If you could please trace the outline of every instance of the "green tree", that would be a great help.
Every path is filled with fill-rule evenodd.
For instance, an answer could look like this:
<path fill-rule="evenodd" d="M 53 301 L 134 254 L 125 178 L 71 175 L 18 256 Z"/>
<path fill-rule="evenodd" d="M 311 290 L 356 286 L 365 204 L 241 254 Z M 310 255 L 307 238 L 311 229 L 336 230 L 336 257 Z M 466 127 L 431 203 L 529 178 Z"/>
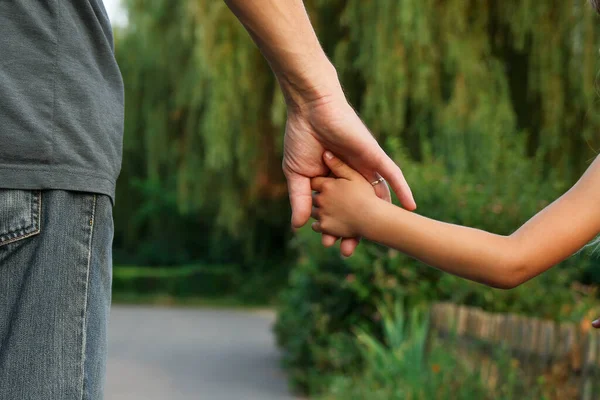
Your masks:
<path fill-rule="evenodd" d="M 482 0 L 310 0 L 305 1 L 323 44 L 338 69 L 348 97 L 384 146 L 407 168 L 424 168 L 441 163 L 453 181 L 489 185 L 490 200 L 501 191 L 512 190 L 514 195 L 536 198 L 535 186 L 507 185 L 518 174 L 553 185 L 557 194 L 578 177 L 594 154 L 595 136 L 600 126 L 600 113 L 593 112 L 597 96 L 594 77 L 600 68 L 597 55 L 600 27 L 587 1 Z M 117 194 L 117 248 L 127 253 L 148 254 L 148 258 L 168 263 L 200 258 L 216 261 L 239 261 L 252 265 L 268 259 L 283 263 L 290 234 L 285 184 L 280 168 L 281 144 L 285 115 L 283 100 L 265 61 L 223 2 L 207 0 L 126 0 L 130 23 L 117 33 L 117 54 L 126 83 L 125 160 Z M 434 216 L 468 224 L 469 219 L 457 219 L 434 210 Z M 410 182 L 419 201 L 420 182 Z"/>

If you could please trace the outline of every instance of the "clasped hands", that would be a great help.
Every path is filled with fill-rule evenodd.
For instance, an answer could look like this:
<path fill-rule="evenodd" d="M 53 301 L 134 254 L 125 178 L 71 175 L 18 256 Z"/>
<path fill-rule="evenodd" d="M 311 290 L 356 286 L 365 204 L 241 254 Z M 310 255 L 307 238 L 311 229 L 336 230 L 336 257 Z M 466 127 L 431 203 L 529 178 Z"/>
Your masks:
<path fill-rule="evenodd" d="M 352 255 L 360 240 L 360 230 L 350 218 L 345 224 L 347 215 L 342 213 L 342 198 L 336 196 L 339 205 L 337 213 L 327 211 L 329 207 L 319 206 L 320 202 L 328 200 L 329 186 L 336 186 L 336 190 L 359 202 L 351 206 L 349 201 L 347 210 L 360 210 L 361 205 L 359 192 L 375 194 L 366 199 L 376 198 L 390 202 L 391 198 L 389 184 L 398 196 L 401 204 L 404 208 L 411 211 L 417 208 L 410 189 L 400 169 L 392 159 L 385 153 L 341 93 L 323 97 L 299 106 L 289 107 L 284 144 L 283 170 L 288 182 L 288 188 L 292 210 L 292 224 L 295 229 L 306 224 L 312 216 L 317 215 L 320 219 L 312 228 L 322 233 L 322 242 L 325 247 L 331 247 L 341 238 L 341 254 L 348 257 Z M 320 193 L 314 200 L 319 211 L 313 209 L 312 189 Z M 330 224 L 330 214 L 339 219 L 340 224 Z M 371 183 L 383 177 L 386 181 L 372 187 Z M 336 156 L 329 159 L 324 157 L 326 149 Z M 322 178 L 331 172 L 340 179 Z M 347 182 L 352 182 L 351 188 L 346 189 Z"/>
<path fill-rule="evenodd" d="M 327 150 L 323 155 L 324 162 L 330 170 L 333 176 L 327 177 L 318 177 L 311 179 L 311 184 L 313 205 L 311 215 L 316 221 L 312 225 L 312 229 L 316 232 L 330 235 L 334 237 L 357 238 L 364 236 L 365 227 L 370 223 L 369 214 L 376 209 L 379 203 L 384 201 L 377 196 L 376 185 L 385 184 L 385 180 L 379 178 L 372 183 Z"/>

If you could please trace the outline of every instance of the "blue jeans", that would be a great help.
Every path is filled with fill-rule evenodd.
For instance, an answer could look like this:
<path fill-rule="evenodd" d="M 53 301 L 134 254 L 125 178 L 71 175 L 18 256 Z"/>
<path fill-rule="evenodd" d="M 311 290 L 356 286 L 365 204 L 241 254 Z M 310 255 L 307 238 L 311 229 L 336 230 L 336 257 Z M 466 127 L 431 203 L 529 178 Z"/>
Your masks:
<path fill-rule="evenodd" d="M 0 189 L 0 400 L 95 400 L 103 398 L 107 349 L 107 327 L 111 294 L 113 222 L 111 201 L 107 196 L 58 190 L 38 191 Z"/>

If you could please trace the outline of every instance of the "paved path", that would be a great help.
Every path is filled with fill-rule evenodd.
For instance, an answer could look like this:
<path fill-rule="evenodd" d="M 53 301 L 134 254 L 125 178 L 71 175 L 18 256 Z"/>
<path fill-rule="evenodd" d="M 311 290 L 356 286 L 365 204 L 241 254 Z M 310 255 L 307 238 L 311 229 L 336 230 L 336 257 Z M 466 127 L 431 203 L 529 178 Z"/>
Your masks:
<path fill-rule="evenodd" d="M 106 394 L 105 400 L 293 400 L 287 389 L 286 377 L 279 367 L 279 354 L 275 348 L 271 328 L 275 316 L 271 312 L 262 312 L 129 307 L 114 307 L 112 311 L 109 336 L 109 355 Z"/>

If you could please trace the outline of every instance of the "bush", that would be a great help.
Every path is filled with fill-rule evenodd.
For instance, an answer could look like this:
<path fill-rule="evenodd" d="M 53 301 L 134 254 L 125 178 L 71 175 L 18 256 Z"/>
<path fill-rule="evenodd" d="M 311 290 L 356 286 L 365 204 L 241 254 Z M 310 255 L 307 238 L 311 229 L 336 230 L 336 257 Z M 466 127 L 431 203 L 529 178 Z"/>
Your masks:
<path fill-rule="evenodd" d="M 473 370 L 451 351 L 453 347 L 450 342 L 446 346 L 434 345 L 428 351 L 428 326 L 427 313 L 415 308 L 407 313 L 398 303 L 393 314 L 384 308 L 379 312 L 383 318 L 383 341 L 363 330 L 357 329 L 356 339 L 364 365 L 364 371 L 354 376 L 339 376 L 334 379 L 322 400 L 403 400 L 407 399 L 422 400 L 498 400 L 515 398 L 542 399 L 542 381 L 530 386 L 519 378 L 518 364 L 512 363 L 510 358 L 500 351 L 496 353 L 494 361 L 498 368 L 498 383 L 492 391 L 479 369 Z"/>
<path fill-rule="evenodd" d="M 179 266 L 159 267 L 118 266 L 114 268 L 113 277 L 113 291 L 116 299 L 137 298 L 154 298 L 164 296 L 182 300 L 192 298 L 207 298 L 236 299 L 243 303 L 248 303 L 258 305 L 272 304 L 276 301 L 278 292 L 285 280 L 283 276 L 287 273 L 287 268 L 276 268 L 268 264 L 256 263 L 254 267 L 249 270 L 238 264 L 196 264 Z"/>
<path fill-rule="evenodd" d="M 508 312 L 566 321 L 580 321 L 589 308 L 589 297 L 570 289 L 570 285 L 578 277 L 587 261 L 585 253 L 579 254 L 557 267 L 511 291 L 497 290 L 461 279 L 428 267 L 399 253 L 371 243 L 362 243 L 353 257 L 343 261 L 336 250 L 322 250 L 319 237 L 307 228 L 300 231 L 293 243 L 301 254 L 298 266 L 292 271 L 287 289 L 282 293 L 279 316 L 275 329 L 279 345 L 283 348 L 284 360 L 293 386 L 304 392 L 318 392 L 329 385 L 332 374 L 353 374 L 361 368 L 361 356 L 351 331 L 357 327 L 370 331 L 377 339 L 382 337 L 381 316 L 377 308 L 378 303 L 389 306 L 401 298 L 408 308 L 436 301 L 446 301 L 480 307 L 488 311 Z M 404 168 L 415 193 L 420 207 L 428 216 L 451 222 L 468 225 L 502 234 L 509 234 L 560 193 L 565 186 L 552 183 L 536 183 L 526 165 L 520 170 L 516 169 L 509 178 L 485 184 L 472 175 L 458 175 L 451 181 L 441 165 L 433 163 L 415 168 L 409 165 Z"/>
<path fill-rule="evenodd" d="M 210 266 L 198 265 L 160 268 L 154 267 L 115 267 L 113 275 L 113 292 L 117 294 L 135 294 L 140 295 L 159 294 L 182 298 L 198 296 L 204 296 L 211 297 L 232 294 L 235 288 L 239 286 L 239 278 L 236 267 L 231 265 L 214 265 Z"/>

